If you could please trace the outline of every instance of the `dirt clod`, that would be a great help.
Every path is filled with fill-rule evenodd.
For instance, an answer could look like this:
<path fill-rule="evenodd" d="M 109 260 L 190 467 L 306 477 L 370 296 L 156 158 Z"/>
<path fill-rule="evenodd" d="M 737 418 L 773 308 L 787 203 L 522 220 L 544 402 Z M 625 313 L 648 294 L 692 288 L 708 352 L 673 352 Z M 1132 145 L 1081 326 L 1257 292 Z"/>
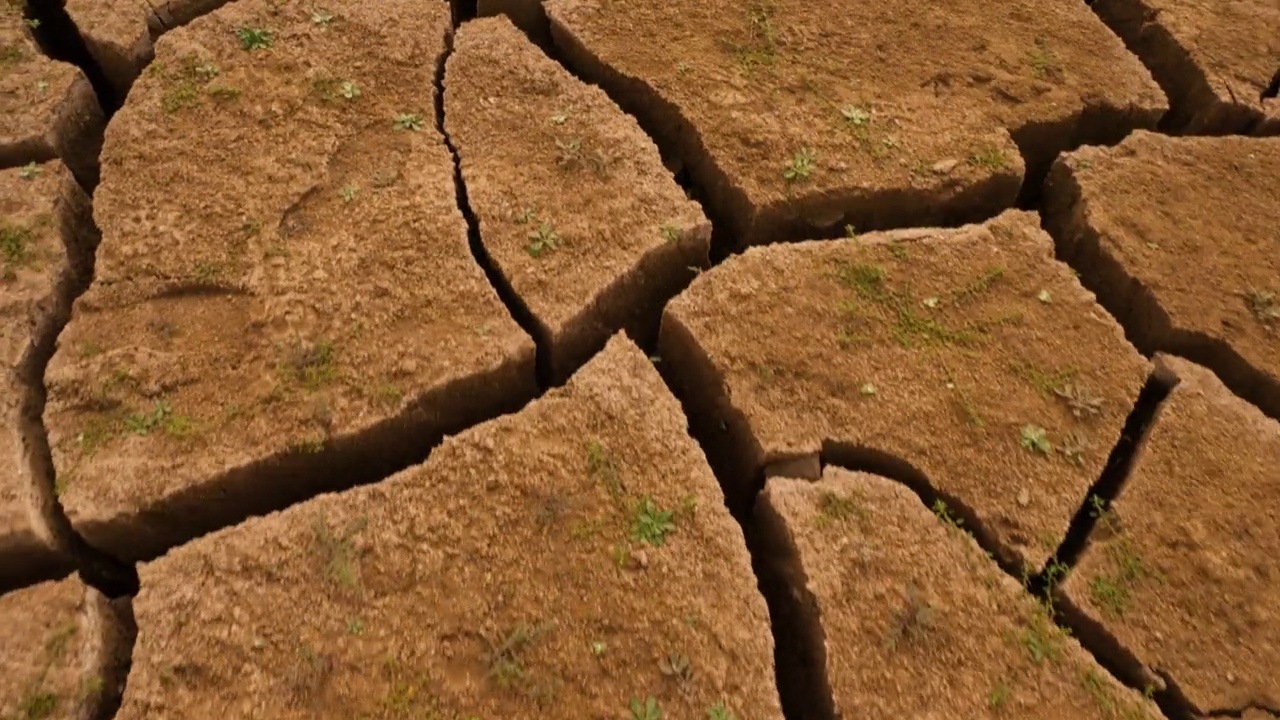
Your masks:
<path fill-rule="evenodd" d="M 1275 468 L 1280 464 L 1280 425 L 1228 391 L 1209 370 L 1173 356 L 1156 355 L 1157 374 L 1176 383 L 1134 458 L 1132 471 L 1106 513 L 1099 518 L 1097 531 L 1062 587 L 1065 596 L 1090 624 L 1124 650 L 1115 661 L 1135 663 L 1148 675 L 1169 678 L 1184 702 L 1198 715 L 1231 708 L 1280 707 L 1280 626 L 1272 600 L 1280 589 L 1280 532 L 1272 516 L 1280 488 Z"/>
<path fill-rule="evenodd" d="M 424 463 L 375 485 L 321 497 L 192 542 L 143 567 L 136 606 L 140 636 L 119 720 L 206 718 L 252 709 L 263 720 L 323 714 L 344 717 L 623 717 L 632 704 L 659 709 L 663 717 L 698 718 L 720 702 L 740 718 L 780 719 L 766 606 L 757 591 L 742 533 L 725 510 L 719 489 L 697 446 L 685 432 L 685 418 L 642 352 L 619 336 L 569 381 L 521 410 L 452 436 Z M 648 566 L 630 565 L 626 557 L 643 549 Z"/>

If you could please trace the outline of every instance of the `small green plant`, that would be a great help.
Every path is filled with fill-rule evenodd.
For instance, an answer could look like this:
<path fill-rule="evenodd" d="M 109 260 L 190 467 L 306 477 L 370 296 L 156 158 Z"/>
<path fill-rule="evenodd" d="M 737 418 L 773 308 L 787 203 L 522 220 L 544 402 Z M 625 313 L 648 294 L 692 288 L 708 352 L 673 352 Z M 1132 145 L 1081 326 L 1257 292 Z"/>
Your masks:
<path fill-rule="evenodd" d="M 1066 402 L 1074 417 L 1080 419 L 1097 416 L 1101 411 L 1103 402 L 1101 398 L 1097 397 L 1084 385 L 1068 382 L 1058 388 L 1054 388 L 1053 392 L 1059 398 Z"/>
<path fill-rule="evenodd" d="M 720 700 L 710 707 L 707 712 L 707 716 L 708 720 L 737 720 L 736 715 L 729 709 L 724 701 Z"/>
<path fill-rule="evenodd" d="M 674 516 L 674 511 L 662 510 L 652 498 L 646 496 L 635 504 L 631 534 L 631 539 L 656 547 L 664 545 L 668 535 L 675 531 Z"/>
<path fill-rule="evenodd" d="M 350 100 L 360 97 L 361 92 L 358 86 L 353 81 L 345 80 L 347 81 L 342 81 L 338 89 L 338 94 L 344 98 Z"/>
<path fill-rule="evenodd" d="M 41 171 L 36 162 L 32 161 L 21 168 L 19 172 L 20 177 L 25 180 L 32 180 L 39 176 Z"/>
<path fill-rule="evenodd" d="M 33 234 L 30 230 L 3 223 L 0 227 L 0 255 L 3 259 L 6 272 L 9 272 L 28 263 L 32 257 L 30 245 L 33 240 Z"/>
<path fill-rule="evenodd" d="M 679 229 L 671 225 L 663 225 L 660 229 L 661 234 L 665 242 L 670 243 L 674 243 L 678 241 L 680 237 L 680 233 Z"/>
<path fill-rule="evenodd" d="M 1130 605 L 1134 588 L 1140 582 L 1150 579 L 1160 580 L 1162 576 L 1148 567 L 1128 536 L 1123 534 L 1118 518 L 1100 497 L 1093 495 L 1091 514 L 1102 529 L 1114 537 L 1106 546 L 1106 554 L 1114 569 L 1109 572 L 1099 574 L 1089 582 L 1089 592 L 1093 601 L 1111 616 L 1117 618 L 1123 615 Z"/>
<path fill-rule="evenodd" d="M 312 23 L 322 27 L 326 27 L 331 23 L 334 18 L 334 16 L 325 9 L 318 9 L 313 11 L 310 18 Z"/>
<path fill-rule="evenodd" d="M 1280 300 L 1275 293 L 1267 290 L 1251 289 L 1244 294 L 1250 311 L 1258 321 L 1266 325 L 1271 325 L 1280 322 Z"/>
<path fill-rule="evenodd" d="M 359 190 L 358 186 L 352 185 L 345 185 L 337 191 L 344 203 L 349 203 L 353 201 L 358 194 Z"/>
<path fill-rule="evenodd" d="M 541 624 L 535 625 L 519 624 L 499 638 L 484 637 L 487 647 L 483 657 L 489 668 L 489 677 L 493 679 L 504 689 L 509 689 L 523 683 L 526 677 L 526 670 L 524 656 L 526 650 L 553 627 L 549 624 Z"/>
<path fill-rule="evenodd" d="M 837 268 L 837 275 L 842 284 L 854 290 L 859 296 L 869 299 L 878 299 L 884 296 L 885 290 L 885 271 L 883 267 L 878 265 L 861 263 L 840 263 Z"/>
<path fill-rule="evenodd" d="M 269 48 L 272 43 L 272 32 L 266 29 L 245 26 L 236 30 L 236 35 L 240 42 L 242 50 L 250 51 Z"/>
<path fill-rule="evenodd" d="M 932 507 L 934 513 L 942 523 L 950 529 L 963 532 L 963 519 L 954 516 L 946 503 L 941 499 L 936 499 Z"/>
<path fill-rule="evenodd" d="M 681 682 L 691 682 L 694 676 L 689 659 L 686 655 L 674 652 L 659 661 L 659 670 L 665 676 L 673 678 Z"/>
<path fill-rule="evenodd" d="M 27 18 L 29 19 L 24 19 L 24 23 L 32 30 L 38 29 L 41 25 L 41 21 L 37 18 Z"/>
<path fill-rule="evenodd" d="M 557 165 L 568 168 L 587 168 L 598 174 L 602 174 L 607 170 L 609 163 L 609 158 L 597 151 L 584 149 L 582 137 L 573 137 L 566 140 L 555 140 L 558 151 Z"/>
<path fill-rule="evenodd" d="M 396 115 L 394 119 L 394 125 L 397 129 L 416 132 L 421 130 L 423 126 L 423 122 L 420 116 L 410 113 L 402 113 Z"/>
<path fill-rule="evenodd" d="M 309 390 L 315 390 L 337 378 L 337 371 L 335 357 L 335 350 L 331 342 L 326 339 L 315 342 L 300 341 L 291 349 L 286 362 L 286 369 L 293 379 Z"/>
<path fill-rule="evenodd" d="M 909 640 L 915 639 L 923 635 L 931 626 L 934 618 L 935 610 L 922 596 L 913 582 L 906 588 L 906 598 L 904 606 L 895 613 L 895 623 L 891 628 L 886 644 L 890 650 L 896 649 L 900 642 L 905 638 Z"/>
<path fill-rule="evenodd" d="M 536 231 L 530 232 L 527 236 L 530 241 L 527 251 L 534 258 L 540 258 L 544 252 L 548 250 L 555 250 L 559 247 L 560 238 L 554 229 L 544 221 Z"/>
<path fill-rule="evenodd" d="M 182 435 L 190 431 L 191 423 L 187 418 L 174 414 L 170 405 L 165 399 L 156 401 L 151 411 L 142 413 L 134 413 L 125 417 L 125 427 L 128 432 L 141 436 L 145 436 L 157 430 L 173 435 Z"/>
<path fill-rule="evenodd" d="M 989 694 L 988 701 L 989 710 L 997 710 L 1005 705 L 1011 693 L 1009 686 L 1002 680 L 994 686 Z"/>
<path fill-rule="evenodd" d="M 788 166 L 784 169 L 783 176 L 788 183 L 795 183 L 809 179 L 816 166 L 816 153 L 808 148 L 801 148 L 792 158 Z"/>
<path fill-rule="evenodd" d="M 324 518 L 317 517 L 314 528 L 316 541 L 325 557 L 325 574 L 331 581 L 343 587 L 354 588 L 360 584 L 359 552 L 354 543 L 355 536 L 367 526 L 367 517 L 361 516 L 351 521 L 340 534 L 336 534 Z"/>
<path fill-rule="evenodd" d="M 840 112 L 846 122 L 850 127 L 859 128 L 863 127 L 869 124 L 872 117 L 871 112 L 863 107 L 857 106 L 845 106 Z"/>
<path fill-rule="evenodd" d="M 1020 444 L 1023 448 L 1033 452 L 1037 452 L 1043 455 L 1048 456 L 1053 447 L 1048 439 L 1046 430 L 1042 427 L 1033 424 L 1023 425 L 1020 431 Z"/>
<path fill-rule="evenodd" d="M 663 714 L 657 701 L 653 696 L 648 696 L 643 702 L 637 698 L 633 697 L 630 702 L 631 720 L 661 720 Z"/>
<path fill-rule="evenodd" d="M 969 164 L 988 170 L 997 171 L 1010 168 L 1012 164 L 1010 159 L 1004 151 L 996 147 L 989 147 L 980 151 L 969 158 Z"/>
<path fill-rule="evenodd" d="M 33 692 L 23 699 L 17 706 L 17 714 L 12 716 L 5 715 L 7 720 L 11 717 L 15 720 L 44 720 L 53 716 L 58 706 L 58 698 L 55 694 L 48 692 Z"/>
<path fill-rule="evenodd" d="M 820 527 L 825 527 L 838 522 L 843 522 L 854 518 L 863 519 L 867 518 L 867 513 L 856 498 L 844 497 L 828 490 L 822 492 L 818 500 L 818 514 L 817 522 Z"/>
<path fill-rule="evenodd" d="M 1059 71 L 1056 54 L 1048 46 L 1045 37 L 1036 38 L 1035 48 L 1030 54 L 1029 59 L 1033 76 L 1039 79 L 1045 79 L 1055 76 Z"/>
<path fill-rule="evenodd" d="M 1053 622 L 1051 608 L 1038 603 L 1022 633 L 1022 641 L 1033 662 L 1039 664 L 1047 660 L 1055 662 L 1060 659 L 1064 650 L 1065 632 Z"/>
<path fill-rule="evenodd" d="M 609 495 L 615 502 L 620 501 L 624 491 L 617 466 L 610 456 L 606 447 L 597 439 L 592 439 L 588 442 L 587 451 L 587 470 L 589 479 L 602 484 Z"/>

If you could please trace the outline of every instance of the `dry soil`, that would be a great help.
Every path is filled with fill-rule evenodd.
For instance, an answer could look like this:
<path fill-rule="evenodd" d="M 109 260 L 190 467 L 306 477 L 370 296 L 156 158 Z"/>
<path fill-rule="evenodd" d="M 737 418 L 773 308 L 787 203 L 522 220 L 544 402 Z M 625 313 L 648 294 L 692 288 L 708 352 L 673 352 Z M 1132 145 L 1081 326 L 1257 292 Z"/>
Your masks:
<path fill-rule="evenodd" d="M 456 199 L 451 158 L 433 123 L 435 64 L 444 50 L 450 10 L 444 2 L 333 3 L 320 23 L 307 3 L 236 2 L 160 38 L 153 62 L 109 127 L 102 160 L 104 180 L 95 197 L 95 217 L 103 233 L 93 287 L 80 299 L 49 371 L 48 425 L 65 509 L 90 542 L 126 559 L 144 558 L 194 535 L 359 479 L 374 480 L 423 456 L 440 435 L 517 406 L 534 393 L 532 342 L 516 325 L 471 255 Z M 371 57 L 370 43 L 386 49 Z"/>
<path fill-rule="evenodd" d="M 1176 385 L 1160 408 L 1117 498 L 1096 525 L 1088 546 L 1062 587 L 1066 598 L 1083 617 L 1082 626 L 1119 644 L 1115 654 L 1160 685 L 1165 677 L 1195 712 L 1207 715 L 1239 711 L 1247 707 L 1280 708 L 1280 623 L 1274 599 L 1280 590 L 1280 529 L 1273 518 L 1280 491 L 1280 425 L 1231 393 L 1209 370 L 1173 356 L 1156 355 L 1157 373 Z"/>
<path fill-rule="evenodd" d="M 0 718 L 23 720 L 63 719 L 70 720 L 94 720 L 102 716 L 103 709 L 119 698 L 129 658 L 131 619 L 127 603 L 108 602 L 103 596 L 73 579 L 31 586 L 0 597 L 0 680 Z"/>
<path fill-rule="evenodd" d="M 157 36 L 164 28 L 148 0 L 116 0 L 110 3 L 99 0 L 65 0 L 65 10 L 81 36 L 89 53 L 104 73 L 119 99 L 125 98 L 133 82 L 141 71 L 154 57 L 153 33 Z"/>
<path fill-rule="evenodd" d="M 709 442 L 727 442 L 740 463 L 728 472 L 731 496 L 750 493 L 761 472 L 816 478 L 819 455 L 879 470 L 937 493 L 981 525 L 1007 562 L 1039 566 L 1055 552 L 1075 511 L 1100 473 L 1143 384 L 1149 367 L 1067 267 L 1053 258 L 1051 241 L 1031 214 L 1011 211 L 986 224 L 953 230 L 922 230 L 755 248 L 704 273 L 666 308 L 660 342 L 661 356 L 695 413 L 710 417 L 725 429 Z"/>
<path fill-rule="evenodd" d="M 654 336 L 662 305 L 707 264 L 711 228 L 697 203 L 688 199 L 663 164 L 651 139 L 599 89 L 577 80 L 530 41 L 505 18 L 486 18 L 467 23 L 458 33 L 446 70 L 445 125 L 450 138 L 459 153 L 470 206 L 478 218 L 480 240 L 490 261 L 536 324 L 539 343 L 545 346 L 554 380 L 560 383 L 603 345 L 621 326 L 641 335 Z"/>
<path fill-rule="evenodd" d="M 1223 3 L 1206 0 L 1094 0 L 1091 7 L 1137 53 L 1169 96 L 1172 109 L 1162 124 L 1175 132 L 1220 134 L 1231 133 L 1280 134 L 1280 99 L 1264 96 L 1280 68 L 1280 6 L 1273 0 L 1235 0 Z"/>
<path fill-rule="evenodd" d="M 556 45 L 575 69 L 611 90 L 625 108 L 648 120 L 652 133 L 674 143 L 740 246 L 830 232 L 849 224 L 860 230 L 909 225 L 955 224 L 991 216 L 1014 202 L 1025 175 L 1037 186 L 1055 153 L 1083 142 L 1114 142 L 1134 127 L 1153 127 L 1168 107 L 1164 96 L 1147 71 L 1082 3 L 1030 0 L 868 3 L 800 0 L 693 0 L 655 5 L 647 0 L 551 0 L 545 4 Z"/>
<path fill-rule="evenodd" d="M 1045 219 L 1064 257 L 1082 271 L 1086 285 L 1096 290 L 1102 303 L 1118 317 L 1136 345 L 1146 353 L 1164 349 L 1213 367 L 1234 390 L 1276 417 L 1280 417 L 1280 182 L 1280 139 L 1174 138 L 1139 131 L 1114 148 L 1084 148 L 1058 160 L 1046 189 Z"/>
<path fill-rule="evenodd" d="M 643 353 L 619 336 L 567 383 L 523 409 L 450 438 L 424 463 L 376 485 L 320 498 L 194 541 L 141 568 L 142 590 L 136 601 L 139 636 L 120 720 L 255 716 L 261 719 L 314 717 L 319 708 L 332 717 L 626 717 L 633 701 L 658 704 L 666 717 L 701 718 L 719 702 L 742 718 L 780 718 L 766 606 L 756 589 L 747 549 L 679 408 Z"/>
<path fill-rule="evenodd" d="M 0 168 L 12 167 L 59 158 L 67 165 L 86 188 L 93 188 L 98 181 L 97 160 L 105 118 L 87 78 L 76 66 L 50 59 L 40 52 L 22 15 L 20 4 L 0 3 L 0 116 L 4 121 L 0 128 Z"/>
<path fill-rule="evenodd" d="M 756 517 L 766 538 L 769 572 L 787 586 L 783 592 L 796 599 L 791 612 L 816 635 L 809 645 L 820 653 L 813 659 L 820 689 L 810 697 L 831 696 L 836 717 L 876 719 L 918 718 L 951 719 L 1026 717 L 1069 720 L 1163 718 L 1156 706 L 1112 678 L 1076 641 L 1055 625 L 1050 612 L 986 556 L 970 535 L 934 516 L 906 486 L 877 476 L 828 468 L 819 482 L 772 478 L 757 503 Z M 817 711 L 804 717 L 830 716 Z"/>

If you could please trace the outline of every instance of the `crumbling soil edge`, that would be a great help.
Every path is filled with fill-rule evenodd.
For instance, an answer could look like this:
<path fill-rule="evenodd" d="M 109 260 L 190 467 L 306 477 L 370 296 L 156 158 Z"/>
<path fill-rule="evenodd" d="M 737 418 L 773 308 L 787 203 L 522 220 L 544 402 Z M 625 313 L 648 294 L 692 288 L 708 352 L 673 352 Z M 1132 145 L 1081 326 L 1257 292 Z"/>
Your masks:
<path fill-rule="evenodd" d="M 1237 134 L 1252 135 L 1266 120 L 1260 108 L 1254 106 L 1252 98 L 1228 104 L 1220 103 L 1214 93 L 1211 82 L 1187 51 L 1163 26 L 1151 20 L 1156 13 L 1141 0 L 1093 0 L 1090 5 L 1095 14 L 1122 40 L 1127 48 L 1147 67 L 1170 101 L 1170 110 L 1157 126 L 1159 131 L 1168 134 L 1223 135 Z M 1259 101 L 1268 96 L 1265 91 Z"/>
<path fill-rule="evenodd" d="M 1160 305 L 1153 292 L 1126 271 L 1122 264 L 1106 251 L 1098 234 L 1089 222 L 1090 208 L 1071 167 L 1060 159 L 1054 166 L 1046 183 L 1041 225 L 1055 239 L 1055 255 L 1078 272 L 1083 285 L 1095 294 L 1099 303 L 1121 324 L 1129 341 L 1143 354 L 1150 357 L 1159 351 L 1177 355 L 1211 369 L 1233 393 L 1258 407 L 1268 416 L 1280 420 L 1280 380 L 1253 366 L 1226 341 L 1177 326 Z"/>
<path fill-rule="evenodd" d="M 88 287 L 93 274 L 94 253 L 101 236 L 92 219 L 90 200 L 75 180 L 67 176 L 55 205 L 58 231 L 63 244 L 66 260 L 59 269 L 52 290 L 33 319 L 30 339 L 13 369 L 9 380 L 18 399 L 13 428 L 19 444 L 18 477 L 28 504 L 28 513 L 34 528 L 56 556 L 50 557 L 44 554 L 6 559 L 2 586 L 28 584 L 69 572 L 73 566 L 79 569 L 84 582 L 112 597 L 135 590 L 137 581 L 134 569 L 119 563 L 89 545 L 73 528 L 57 498 L 56 474 L 43 415 L 46 403 L 45 371 L 57 345 L 57 339 L 71 317 L 73 303 Z"/>
<path fill-rule="evenodd" d="M 42 52 L 51 58 L 74 65 L 84 73 L 93 88 L 101 108 L 108 118 L 119 108 L 123 98 L 108 79 L 107 75 L 88 49 L 87 43 L 65 9 L 64 2 L 57 0 L 25 0 L 24 18 L 39 22 L 31 32 Z"/>

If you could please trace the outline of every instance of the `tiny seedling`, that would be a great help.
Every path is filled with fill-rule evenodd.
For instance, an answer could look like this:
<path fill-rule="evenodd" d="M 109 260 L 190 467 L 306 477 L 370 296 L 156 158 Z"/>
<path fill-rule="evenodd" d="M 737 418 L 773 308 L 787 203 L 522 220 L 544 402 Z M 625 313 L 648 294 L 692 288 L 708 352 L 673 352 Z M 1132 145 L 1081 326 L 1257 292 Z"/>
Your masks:
<path fill-rule="evenodd" d="M 548 223 L 542 222 L 536 231 L 530 232 L 527 236 L 530 241 L 528 248 L 528 253 L 534 258 L 540 258 L 545 251 L 558 249 L 560 238 L 554 229 Z"/>
<path fill-rule="evenodd" d="M 1055 662 L 1062 657 L 1065 632 L 1053 623 L 1051 610 L 1047 607 L 1038 605 L 1032 615 L 1022 633 L 1022 641 L 1034 663 L 1040 664 L 1047 660 Z"/>
<path fill-rule="evenodd" d="M 594 656 L 599 657 L 603 655 L 607 650 L 607 643 L 603 641 L 594 641 L 590 643 L 591 652 Z"/>
<path fill-rule="evenodd" d="M 940 499 L 936 499 L 932 507 L 933 512 L 944 525 L 953 530 L 962 531 L 963 519 L 954 516 L 946 503 Z"/>
<path fill-rule="evenodd" d="M 633 697 L 630 702 L 631 720 L 660 720 L 663 716 L 662 712 L 657 700 L 653 696 L 648 696 L 643 702 L 638 699 Z"/>
<path fill-rule="evenodd" d="M 819 496 L 817 524 L 821 527 L 825 527 L 834 523 L 843 522 L 854 518 L 865 519 L 867 515 L 865 510 L 859 503 L 857 498 L 843 497 L 831 491 L 825 491 Z"/>
<path fill-rule="evenodd" d="M 550 123 L 557 125 L 562 125 L 567 122 L 568 116 L 564 111 L 558 111 L 550 116 Z"/>
<path fill-rule="evenodd" d="M 360 96 L 361 92 L 358 86 L 353 82 L 348 80 L 341 83 L 338 90 L 339 94 L 346 99 L 351 100 Z"/>
<path fill-rule="evenodd" d="M 1103 402 L 1101 398 L 1094 395 L 1087 387 L 1074 383 L 1069 382 L 1053 390 L 1054 394 L 1067 403 L 1072 413 L 1076 418 L 1095 417 L 1100 413 Z"/>
<path fill-rule="evenodd" d="M 130 414 L 125 419 L 125 426 L 128 431 L 136 435 L 145 436 L 156 430 L 175 435 L 184 434 L 190 430 L 190 422 L 187 418 L 174 414 L 167 400 L 157 400 L 150 412 Z"/>
<path fill-rule="evenodd" d="M 675 226 L 669 225 L 663 225 L 660 229 L 661 234 L 665 242 L 670 243 L 674 243 L 678 241 L 680 237 L 680 232 Z"/>
<path fill-rule="evenodd" d="M 1011 166 L 1011 161 L 1004 151 L 996 147 L 988 147 L 970 157 L 969 160 L 970 164 L 985 169 L 995 171 L 1007 169 Z"/>
<path fill-rule="evenodd" d="M 336 534 L 323 517 L 317 517 L 314 525 L 315 539 L 325 558 L 325 574 L 332 582 L 347 588 L 353 588 L 359 585 L 360 576 L 359 569 L 359 551 L 354 542 L 354 536 L 367 526 L 367 517 L 361 516 L 352 520 L 340 534 Z"/>
<path fill-rule="evenodd" d="M 841 109 L 841 113 L 847 124 L 852 127 L 862 127 L 868 125 L 871 120 L 871 113 L 863 107 L 855 106 L 847 106 Z"/>
<path fill-rule="evenodd" d="M 1069 461 L 1078 466 L 1084 466 L 1085 454 L 1092 448 L 1092 444 L 1083 434 L 1076 432 L 1072 432 L 1067 435 L 1062 444 L 1058 449 L 1064 456 Z"/>
<path fill-rule="evenodd" d="M 1264 290 L 1252 289 L 1244 294 L 1250 311 L 1258 321 L 1266 325 L 1274 324 L 1280 321 L 1280 298 L 1273 292 Z"/>
<path fill-rule="evenodd" d="M 865 397 L 875 397 L 878 393 L 876 386 L 872 383 L 869 382 L 862 385 L 859 390 L 860 394 Z"/>
<path fill-rule="evenodd" d="M 41 171 L 37 163 L 33 161 L 22 167 L 19 172 L 20 177 L 25 180 L 32 180 L 39 176 Z"/>
<path fill-rule="evenodd" d="M 989 695 L 988 700 L 989 709 L 993 710 L 997 710 L 1005 705 L 1011 693 L 1009 686 L 1002 680 L 994 686 Z"/>
<path fill-rule="evenodd" d="M 651 497 L 644 497 L 635 505 L 631 534 L 631 539 L 656 547 L 664 545 L 668 535 L 675 531 L 674 516 L 674 511 L 662 510 Z"/>
<path fill-rule="evenodd" d="M 484 658 L 489 667 L 489 675 L 504 689 L 512 688 L 526 677 L 524 654 L 529 647 L 553 627 L 550 623 L 535 625 L 519 624 L 501 638 L 483 637 L 487 647 Z"/>
<path fill-rule="evenodd" d="M 906 591 L 906 600 L 904 606 L 895 613 L 895 624 L 891 629 L 887 643 L 887 647 L 891 650 L 895 649 L 903 638 L 910 640 L 915 639 L 924 634 L 932 625 L 935 612 L 934 608 L 922 597 L 914 584 L 909 584 Z"/>
<path fill-rule="evenodd" d="M 736 716 L 727 706 L 723 700 L 718 701 L 708 709 L 707 716 L 708 720 L 737 720 Z"/>
<path fill-rule="evenodd" d="M 335 17 L 325 9 L 318 9 L 313 11 L 310 19 L 313 24 L 323 27 L 327 27 Z"/>
<path fill-rule="evenodd" d="M 37 18 L 31 18 L 27 19 L 24 19 L 24 23 L 32 30 L 37 29 L 41 26 L 41 21 Z"/>
<path fill-rule="evenodd" d="M 418 131 L 422 129 L 423 123 L 421 117 L 416 114 L 408 113 L 402 113 L 396 115 L 394 119 L 394 125 L 397 129 L 409 131 Z"/>
<path fill-rule="evenodd" d="M 674 652 L 659 661 L 659 670 L 665 676 L 673 678 L 681 682 L 687 683 L 693 681 L 694 675 L 688 656 Z"/>
<path fill-rule="evenodd" d="M 346 185 L 339 189 L 339 194 L 342 200 L 346 203 L 352 202 L 358 194 L 359 190 L 358 186 L 352 185 Z"/>
<path fill-rule="evenodd" d="M 1020 433 L 1020 444 L 1023 448 L 1033 452 L 1037 452 L 1043 455 L 1048 456 L 1053 447 L 1048 439 L 1046 430 L 1042 427 L 1035 425 L 1029 424 L 1022 427 Z"/>
<path fill-rule="evenodd" d="M 249 51 L 269 48 L 272 43 L 272 31 L 265 29 L 245 26 L 236 30 L 236 35 L 239 40 L 243 50 Z"/>
<path fill-rule="evenodd" d="M 792 158 L 789 164 L 783 173 L 784 179 L 789 183 L 794 183 L 809 179 L 815 168 L 816 158 L 816 153 L 808 148 L 801 148 Z"/>
<path fill-rule="evenodd" d="M 1033 76 L 1039 79 L 1045 79 L 1055 75 L 1058 71 L 1057 56 L 1048 46 L 1044 37 L 1038 38 L 1035 43 L 1036 47 L 1030 54 L 1030 62 Z"/>
<path fill-rule="evenodd" d="M 31 259 L 30 243 L 34 240 L 31 230 L 6 224 L 0 226 L 0 254 L 3 258 L 6 271 L 23 265 Z"/>
<path fill-rule="evenodd" d="M 324 340 L 312 343 L 301 341 L 292 348 L 287 360 L 288 369 L 295 380 L 308 390 L 314 390 L 336 379 L 337 373 L 335 358 L 335 350 L 331 342 Z"/>

